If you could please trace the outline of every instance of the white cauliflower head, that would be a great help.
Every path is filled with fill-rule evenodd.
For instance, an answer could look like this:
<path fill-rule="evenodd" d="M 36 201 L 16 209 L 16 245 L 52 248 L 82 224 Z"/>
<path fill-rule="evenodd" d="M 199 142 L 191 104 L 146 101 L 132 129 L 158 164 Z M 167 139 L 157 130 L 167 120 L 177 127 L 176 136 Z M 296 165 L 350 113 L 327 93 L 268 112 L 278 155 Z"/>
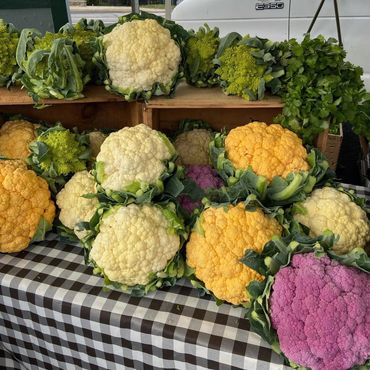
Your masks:
<path fill-rule="evenodd" d="M 175 256 L 180 247 L 180 238 L 171 227 L 171 223 L 165 215 L 161 207 L 150 204 L 137 205 L 131 204 L 127 206 L 115 206 L 104 215 L 100 223 L 99 232 L 92 244 L 89 256 L 109 280 L 128 286 L 145 285 L 149 283 L 153 275 L 164 270 L 169 261 Z"/>
<path fill-rule="evenodd" d="M 177 151 L 179 155 L 179 160 L 180 164 L 187 165 L 205 165 L 210 164 L 209 153 L 209 144 L 212 139 L 212 135 L 210 131 L 205 129 L 192 129 L 194 130 L 184 132 L 177 136 L 174 144 Z"/>
<path fill-rule="evenodd" d="M 126 127 L 109 135 L 102 145 L 100 152 L 97 157 L 97 180 L 105 190 L 120 191 L 130 191 L 135 192 L 139 189 L 145 189 L 148 185 L 157 184 L 161 177 L 166 171 L 166 161 L 170 160 L 176 153 L 174 148 L 166 136 L 155 130 L 154 130 L 143 124 L 132 127 Z"/>
<path fill-rule="evenodd" d="M 328 187 L 314 190 L 312 194 L 302 204 L 305 210 L 305 214 L 297 214 L 293 217 L 300 223 L 310 228 L 310 235 L 314 237 L 321 235 L 327 229 L 339 236 L 339 241 L 334 245 L 333 250 L 340 254 L 348 253 L 353 249 L 357 247 L 364 248 L 370 240 L 370 225 L 366 213 L 362 208 L 352 201 L 348 195 L 334 188 Z"/>
<path fill-rule="evenodd" d="M 172 80 L 178 72 L 181 59 L 181 54 L 180 49 L 176 43 L 171 37 L 170 31 L 159 24 L 156 20 L 150 19 L 144 20 L 135 20 L 118 25 L 109 33 L 103 37 L 103 42 L 105 50 L 105 56 L 112 85 L 122 90 L 133 91 L 148 91 L 152 89 L 154 84 L 159 83 L 165 85 L 172 84 Z"/>
<path fill-rule="evenodd" d="M 98 201 L 96 198 L 88 199 L 81 196 L 90 193 L 96 193 L 94 177 L 86 171 L 81 171 L 74 174 L 72 178 L 67 182 L 62 190 L 56 195 L 56 202 L 60 210 L 59 219 L 62 224 L 73 231 L 80 240 L 86 235 L 86 232 L 78 229 L 77 224 L 81 222 L 89 222 L 96 210 L 98 205 Z"/>

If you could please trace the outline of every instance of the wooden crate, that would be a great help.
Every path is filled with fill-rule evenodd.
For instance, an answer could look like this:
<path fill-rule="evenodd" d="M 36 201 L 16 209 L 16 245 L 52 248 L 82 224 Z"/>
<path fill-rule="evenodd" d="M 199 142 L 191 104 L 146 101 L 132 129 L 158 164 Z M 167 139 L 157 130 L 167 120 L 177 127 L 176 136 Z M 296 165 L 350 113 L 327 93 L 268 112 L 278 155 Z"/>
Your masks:
<path fill-rule="evenodd" d="M 330 167 L 334 170 L 336 170 L 338 160 L 341 146 L 343 138 L 343 134 L 342 125 L 340 125 L 340 130 L 339 135 L 330 134 L 328 129 L 321 133 L 318 137 L 316 141 L 315 145 L 320 151 L 324 153 L 327 158 L 329 162 Z"/>
<path fill-rule="evenodd" d="M 126 102 L 120 97 L 112 94 L 107 91 L 101 86 L 87 86 L 84 94 L 86 98 L 75 100 L 68 100 L 46 99 L 42 101 L 48 107 L 41 109 L 34 109 L 34 103 L 25 90 L 21 90 L 19 87 L 13 87 L 9 90 L 4 88 L 0 88 L 0 113 L 13 114 L 21 114 L 31 119 L 42 120 L 52 123 L 59 121 L 66 127 L 72 127 L 76 126 L 81 129 L 106 128 L 118 129 L 123 127 L 137 124 L 143 121 L 141 104 L 134 102 Z"/>
<path fill-rule="evenodd" d="M 213 128 L 218 130 L 225 127 L 229 129 L 254 121 L 263 121 L 271 124 L 274 117 L 282 111 L 283 105 L 279 97 L 266 97 L 261 101 L 247 101 L 235 96 L 226 96 L 220 88 L 209 88 L 205 89 L 197 88 L 184 84 L 180 84 L 177 88 L 175 98 L 157 97 L 152 99 L 146 103 L 142 103 L 143 117 L 143 122 L 153 128 L 166 132 L 177 130 L 178 122 L 183 119 L 201 119 L 208 122 Z"/>

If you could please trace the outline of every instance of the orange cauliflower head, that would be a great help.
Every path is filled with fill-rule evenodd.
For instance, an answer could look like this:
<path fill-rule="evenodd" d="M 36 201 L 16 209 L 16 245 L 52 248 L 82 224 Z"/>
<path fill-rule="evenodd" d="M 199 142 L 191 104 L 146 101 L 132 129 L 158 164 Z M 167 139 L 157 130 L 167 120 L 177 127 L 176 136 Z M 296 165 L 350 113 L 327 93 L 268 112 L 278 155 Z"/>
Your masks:
<path fill-rule="evenodd" d="M 230 131 L 225 140 L 225 148 L 228 158 L 232 163 L 236 169 L 246 170 L 250 165 L 256 174 L 266 177 L 270 181 L 276 176 L 286 177 L 289 173 L 309 170 L 309 165 L 306 160 L 308 155 L 306 150 L 302 144 L 302 140 L 294 133 L 278 124 L 274 124 L 268 125 L 262 122 L 253 122 L 246 125 L 234 128 Z"/>
<path fill-rule="evenodd" d="M 276 220 L 264 214 L 260 208 L 253 212 L 245 210 L 244 203 L 240 203 L 236 206 L 230 205 L 226 208 L 222 207 L 216 208 L 211 207 L 202 212 L 192 233 L 186 248 L 187 263 L 195 272 L 195 276 L 204 283 L 205 287 L 209 290 L 219 299 L 238 305 L 248 302 L 246 287 L 252 280 L 263 280 L 262 276 L 239 261 L 244 256 L 246 249 L 253 249 L 258 252 L 262 251 L 263 247 L 273 236 L 281 234 L 282 228 Z"/>
<path fill-rule="evenodd" d="M 36 126 L 28 121 L 22 120 L 15 120 L 13 121 L 9 121 L 4 123 L 0 129 L 0 155 L 10 159 L 20 159 L 24 160 L 30 155 L 29 145 L 36 137 L 35 130 Z"/>
<path fill-rule="evenodd" d="M 0 252 L 5 253 L 9 253 L 18 252 L 26 248 L 39 232 L 41 228 L 45 229 L 47 226 L 52 224 L 55 214 L 55 205 L 51 199 L 51 195 L 46 181 L 38 176 L 32 170 L 28 170 L 25 164 L 20 161 L 0 160 Z"/>

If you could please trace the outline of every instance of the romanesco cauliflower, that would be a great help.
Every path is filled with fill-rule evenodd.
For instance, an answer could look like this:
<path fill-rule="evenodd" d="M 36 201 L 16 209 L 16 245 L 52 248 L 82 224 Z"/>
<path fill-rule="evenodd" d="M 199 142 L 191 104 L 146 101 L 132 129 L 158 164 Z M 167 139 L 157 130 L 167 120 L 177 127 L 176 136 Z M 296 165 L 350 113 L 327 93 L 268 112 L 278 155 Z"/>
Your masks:
<path fill-rule="evenodd" d="M 191 32 L 189 39 L 187 41 L 185 49 L 186 53 L 185 68 L 185 76 L 188 83 L 200 87 L 210 87 L 218 84 L 218 77 L 215 73 L 216 66 L 213 61 L 218 49 L 220 41 L 218 27 L 211 30 L 206 23 L 203 28 L 201 26 L 197 32 Z"/>
<path fill-rule="evenodd" d="M 31 155 L 28 159 L 29 163 L 35 171 L 47 180 L 53 192 L 57 192 L 60 186 L 64 185 L 66 179 L 69 174 L 84 170 L 90 157 L 90 151 L 87 136 L 75 133 L 58 125 L 48 129 L 41 129 L 42 132 L 38 135 L 35 141 L 30 144 Z"/>
<path fill-rule="evenodd" d="M 215 72 L 219 77 L 221 81 L 221 85 L 227 95 L 237 95 L 242 97 L 247 100 L 256 100 L 258 96 L 258 90 L 265 73 L 266 67 L 262 65 L 257 65 L 256 61 L 252 54 L 252 49 L 245 45 L 235 45 L 226 49 L 219 59 L 220 65 Z"/>
<path fill-rule="evenodd" d="M 11 79 L 12 75 L 16 72 L 17 68 L 16 55 L 16 51 L 19 38 L 19 33 L 15 30 L 14 26 L 10 24 L 6 24 L 4 20 L 0 18 L 0 86 L 5 86 Z"/>

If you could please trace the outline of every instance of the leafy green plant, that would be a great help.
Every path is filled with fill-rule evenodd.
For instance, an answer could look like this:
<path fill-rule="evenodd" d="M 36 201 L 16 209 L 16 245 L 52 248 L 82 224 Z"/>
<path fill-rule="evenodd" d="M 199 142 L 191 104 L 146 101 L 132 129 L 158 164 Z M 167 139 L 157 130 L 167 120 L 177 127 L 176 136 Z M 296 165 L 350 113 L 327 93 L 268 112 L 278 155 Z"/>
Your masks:
<path fill-rule="evenodd" d="M 322 35 L 314 39 L 307 34 L 300 44 L 294 39 L 281 43 L 280 47 L 286 58 L 285 74 L 282 78 L 282 88 L 280 93 L 284 103 L 283 113 L 276 117 L 275 121 L 297 133 L 307 143 L 312 143 L 318 134 L 328 128 L 331 133 L 338 133 L 340 124 L 346 121 L 351 122 L 355 127 L 360 119 L 358 109 L 366 94 L 361 76 L 363 71 L 360 67 L 345 61 L 346 53 L 333 37 L 326 40 Z"/>

